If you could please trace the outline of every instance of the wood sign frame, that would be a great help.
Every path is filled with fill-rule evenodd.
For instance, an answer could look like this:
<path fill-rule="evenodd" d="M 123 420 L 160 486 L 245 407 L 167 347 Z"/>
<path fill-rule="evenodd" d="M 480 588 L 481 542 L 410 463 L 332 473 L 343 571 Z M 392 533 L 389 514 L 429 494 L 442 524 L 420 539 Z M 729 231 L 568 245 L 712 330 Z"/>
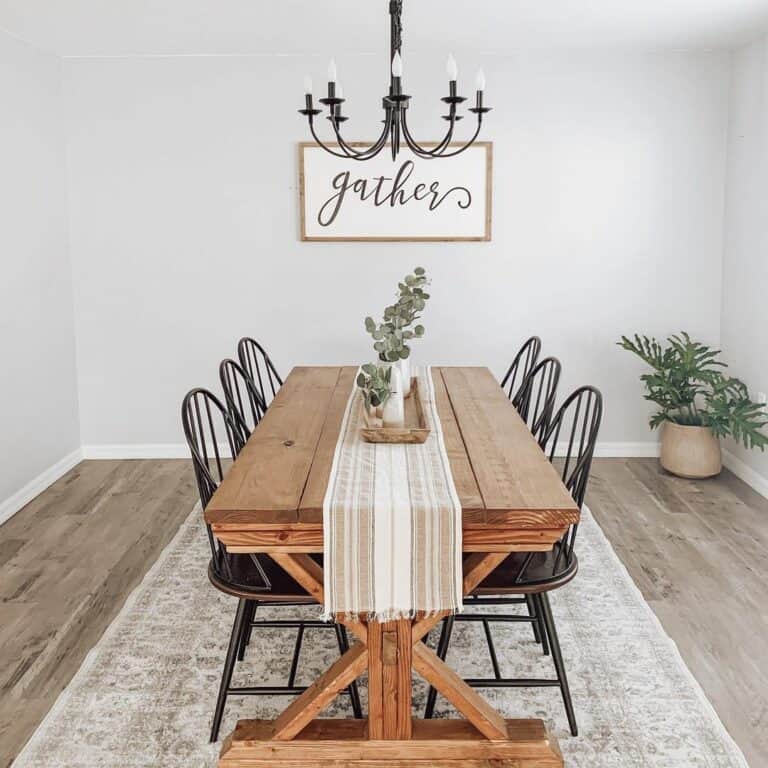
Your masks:
<path fill-rule="evenodd" d="M 333 192 L 326 204 L 336 197 L 340 209 L 341 203 L 339 188 L 358 198 L 352 202 L 358 204 L 363 197 L 368 201 L 378 194 L 375 189 L 364 186 L 381 178 L 374 173 L 372 177 L 361 169 L 369 168 L 377 159 L 362 162 L 333 157 L 313 142 L 299 142 L 298 151 L 301 240 L 305 242 L 357 242 L 370 241 L 393 242 L 470 242 L 491 241 L 493 142 L 476 142 L 457 158 L 446 158 L 427 160 L 416 159 L 406 148 L 399 157 L 395 167 L 402 168 L 404 162 L 412 161 L 414 169 L 440 169 L 442 164 L 458 163 L 460 158 L 472 157 L 469 153 L 483 151 L 485 155 L 474 170 L 475 174 L 484 173 L 483 182 L 473 181 L 474 199 L 467 188 L 454 186 L 448 189 L 448 193 L 460 190 L 465 192 L 469 200 L 477 199 L 477 190 L 480 189 L 481 211 L 477 213 L 471 231 L 449 231 L 449 225 L 437 232 L 389 232 L 380 231 L 370 234 L 360 231 L 351 233 L 342 226 L 320 225 L 308 226 L 308 219 L 321 215 L 313 212 L 310 218 L 308 206 L 313 195 L 308 191 L 307 164 L 305 157 L 307 150 L 322 153 L 323 161 L 329 168 L 332 163 L 339 169 L 339 176 L 347 170 L 358 173 L 357 179 L 349 184 L 333 185 L 338 176 L 326 177 L 325 186 Z M 423 210 L 434 210 L 425 199 L 431 195 L 436 207 L 444 201 L 432 185 L 418 181 L 411 182 L 407 191 L 404 186 L 402 193 L 409 201 L 418 200 L 428 206 Z M 364 142 L 348 142 L 353 148 L 370 146 Z M 386 148 L 379 157 L 386 162 L 391 162 Z M 400 194 L 390 180 L 391 195 Z M 318 232 L 319 226 L 330 226 L 327 232 Z M 461 221 L 455 214 L 449 218 L 454 222 Z M 458 205 L 459 210 L 469 208 L 469 201 L 466 206 Z M 338 144 L 330 144 L 330 148 L 338 148 Z M 434 183 L 439 191 L 439 180 Z M 442 190 L 443 198 L 449 196 Z M 434 142 L 423 146 L 435 146 Z M 393 201 L 389 208 L 396 207 Z M 419 199 L 418 194 L 426 196 Z M 396 221 L 392 226 L 397 229 Z M 457 147 L 461 144 L 450 144 Z"/>

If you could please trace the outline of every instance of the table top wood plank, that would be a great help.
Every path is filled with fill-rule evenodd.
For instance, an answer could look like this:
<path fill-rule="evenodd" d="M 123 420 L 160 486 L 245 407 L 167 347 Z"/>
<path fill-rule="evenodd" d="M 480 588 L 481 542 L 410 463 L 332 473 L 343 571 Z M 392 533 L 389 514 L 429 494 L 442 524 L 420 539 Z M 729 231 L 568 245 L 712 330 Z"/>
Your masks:
<path fill-rule="evenodd" d="M 432 369 L 435 394 L 435 400 L 442 430 L 444 443 L 458 497 L 462 507 L 463 523 L 484 523 L 486 519 L 484 502 L 479 490 L 455 414 L 449 398 L 440 367 Z"/>
<path fill-rule="evenodd" d="M 298 367 L 293 369 L 267 411 L 206 508 L 205 517 L 210 524 L 244 522 L 255 518 L 267 522 L 294 522 L 298 520 L 298 510 L 328 411 L 342 369 L 338 367 Z"/>
<path fill-rule="evenodd" d="M 526 513 L 543 522 L 542 513 L 550 513 L 548 524 L 570 522 L 578 519 L 578 508 L 556 471 L 539 447 L 525 424 L 487 368 L 448 367 L 440 369 L 484 503 L 488 522 L 502 522 L 494 513 L 500 513 L 503 520 L 525 517 Z"/>
<path fill-rule="evenodd" d="M 314 459 L 300 503 L 298 513 L 299 521 L 307 523 L 322 523 L 324 501 L 336 448 L 344 416 L 358 368 L 354 366 L 345 366 L 341 372 L 328 408 L 323 428 L 318 443 Z"/>

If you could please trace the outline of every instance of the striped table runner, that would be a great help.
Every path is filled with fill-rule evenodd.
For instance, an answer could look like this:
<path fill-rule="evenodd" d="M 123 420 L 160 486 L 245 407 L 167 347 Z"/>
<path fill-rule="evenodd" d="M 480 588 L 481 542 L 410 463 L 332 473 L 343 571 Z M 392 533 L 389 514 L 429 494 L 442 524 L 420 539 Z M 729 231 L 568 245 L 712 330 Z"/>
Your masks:
<path fill-rule="evenodd" d="M 350 618 L 386 621 L 443 611 L 455 612 L 462 609 L 462 515 L 447 456 L 435 400 L 434 386 L 430 368 L 416 369 L 426 419 L 431 432 L 424 444 L 373 444 L 363 441 L 359 432 L 364 423 L 363 400 L 355 385 L 348 400 L 323 506 L 325 617 L 340 615 Z"/>

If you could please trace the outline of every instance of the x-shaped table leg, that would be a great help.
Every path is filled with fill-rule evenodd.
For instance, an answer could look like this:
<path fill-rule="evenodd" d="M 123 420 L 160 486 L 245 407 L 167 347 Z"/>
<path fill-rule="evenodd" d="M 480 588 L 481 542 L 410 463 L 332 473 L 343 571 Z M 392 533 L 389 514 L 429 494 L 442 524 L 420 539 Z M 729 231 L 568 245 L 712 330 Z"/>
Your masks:
<path fill-rule="evenodd" d="M 502 716 L 468 685 L 429 648 L 420 641 L 446 614 L 439 614 L 415 620 L 400 620 L 387 623 L 342 621 L 360 642 L 345 653 L 280 715 L 274 724 L 273 739 L 283 741 L 294 739 L 334 698 L 367 669 L 369 676 L 369 709 L 368 738 L 405 740 L 411 737 L 411 668 L 415 670 L 433 686 L 489 740 L 507 739 L 507 726 Z M 314 597 L 323 604 L 323 569 L 306 554 L 273 553 L 271 557 Z M 466 561 L 464 575 L 464 592 L 470 592 L 506 557 L 506 553 L 474 554 Z"/>

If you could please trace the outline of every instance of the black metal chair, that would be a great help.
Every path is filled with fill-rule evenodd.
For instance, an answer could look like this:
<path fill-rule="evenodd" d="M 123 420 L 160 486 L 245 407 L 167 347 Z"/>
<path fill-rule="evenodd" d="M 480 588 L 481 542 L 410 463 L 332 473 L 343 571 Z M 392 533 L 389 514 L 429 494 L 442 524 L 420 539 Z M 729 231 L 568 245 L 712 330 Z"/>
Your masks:
<path fill-rule="evenodd" d="M 238 355 L 241 366 L 249 375 L 260 395 L 267 408 L 281 386 L 283 381 L 266 351 L 256 340 L 250 337 L 242 337 L 238 343 Z"/>
<path fill-rule="evenodd" d="M 348 650 L 349 644 L 345 628 L 341 625 L 297 618 L 270 620 L 255 620 L 254 615 L 260 605 L 293 607 L 316 604 L 316 600 L 270 558 L 264 555 L 228 553 L 213 535 L 210 526 L 206 525 L 211 554 L 208 570 L 209 579 L 214 587 L 239 599 L 219 689 L 210 738 L 212 742 L 217 740 L 227 698 L 231 695 L 263 695 L 280 696 L 301 694 L 307 687 L 295 685 L 304 631 L 311 627 L 334 628 L 340 655 Z M 204 510 L 226 473 L 228 461 L 236 457 L 244 444 L 245 439 L 238 425 L 220 400 L 208 390 L 196 387 L 186 395 L 182 404 L 182 424 L 191 455 L 201 503 Z M 298 630 L 287 685 L 236 687 L 231 686 L 235 662 L 243 659 L 253 628 L 292 628 Z M 363 717 L 357 686 L 353 683 L 347 688 L 355 718 Z M 226 435 L 226 442 L 218 442 Z"/>
<path fill-rule="evenodd" d="M 572 736 L 578 736 L 578 728 L 548 592 L 569 583 L 577 573 L 578 563 L 574 548 L 578 524 L 573 524 L 549 552 L 518 552 L 510 554 L 473 592 L 465 603 L 465 607 L 522 603 L 529 597 L 534 601 L 535 615 L 483 613 L 463 613 L 444 619 L 437 649 L 440 658 L 445 659 L 455 621 L 475 621 L 483 624 L 494 676 L 489 678 L 469 678 L 464 681 L 476 688 L 559 687 L 563 700 Z M 580 508 L 583 504 L 602 415 L 602 396 L 595 387 L 585 386 L 573 392 L 563 403 L 538 441 L 550 461 L 559 469 L 563 481 Z M 493 622 L 531 622 L 539 631 L 547 654 L 550 647 L 557 679 L 521 678 L 507 678 L 502 675 L 491 631 Z M 433 717 L 436 698 L 436 689 L 429 688 L 425 718 Z"/>
<path fill-rule="evenodd" d="M 505 391 L 510 400 L 514 403 L 520 395 L 529 374 L 536 364 L 541 348 L 541 341 L 539 337 L 533 335 L 523 344 L 513 359 L 502 381 L 501 386 Z"/>
<path fill-rule="evenodd" d="M 221 362 L 219 370 L 220 379 L 228 411 L 242 433 L 247 439 L 258 424 L 266 411 L 266 405 L 251 378 L 238 362 L 231 359 L 226 359 Z"/>
<path fill-rule="evenodd" d="M 554 409 L 557 390 L 561 373 L 561 365 L 558 359 L 553 357 L 547 357 L 536 364 L 527 377 L 514 405 L 534 436 L 539 439 L 548 426 Z"/>

